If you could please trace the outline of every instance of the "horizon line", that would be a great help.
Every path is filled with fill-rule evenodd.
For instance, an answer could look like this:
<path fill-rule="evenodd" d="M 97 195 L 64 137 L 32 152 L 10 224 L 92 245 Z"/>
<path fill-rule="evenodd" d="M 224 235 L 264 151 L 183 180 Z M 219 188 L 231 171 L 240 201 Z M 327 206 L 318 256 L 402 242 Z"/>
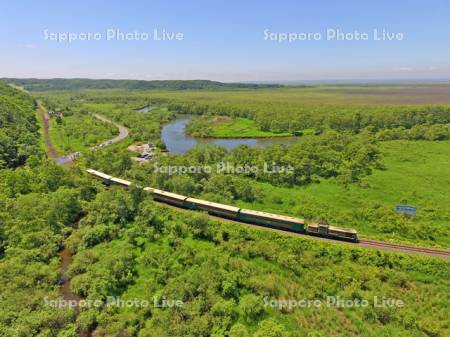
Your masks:
<path fill-rule="evenodd" d="M 334 79 L 302 79 L 294 80 L 290 79 L 270 80 L 241 80 L 235 81 L 219 80 L 204 78 L 182 79 L 159 79 L 119 78 L 105 78 L 101 77 L 97 78 L 93 77 L 0 77 L 0 80 L 10 79 L 27 80 L 97 80 L 120 81 L 141 81 L 146 82 L 159 81 L 163 82 L 176 81 L 208 81 L 221 83 L 264 84 L 278 84 L 293 85 L 305 83 L 306 84 L 310 83 L 321 84 L 384 84 L 410 84 L 414 83 L 423 84 L 450 84 L 450 78 L 390 78 L 378 79 L 374 78 Z"/>

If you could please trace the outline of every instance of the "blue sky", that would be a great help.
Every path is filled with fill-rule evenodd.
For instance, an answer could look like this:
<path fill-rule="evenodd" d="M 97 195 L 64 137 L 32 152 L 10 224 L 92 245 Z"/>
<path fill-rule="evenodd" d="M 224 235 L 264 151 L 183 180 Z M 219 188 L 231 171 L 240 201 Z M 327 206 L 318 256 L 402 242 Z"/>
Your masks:
<path fill-rule="evenodd" d="M 416 1 L 303 1 L 125 1 L 15 1 L 2 1 L 0 8 L 0 77 L 72 77 L 154 79 L 209 79 L 227 81 L 334 80 L 358 79 L 435 79 L 450 78 L 450 2 L 442 0 Z M 318 33 L 322 35 L 320 40 L 284 42 L 265 40 L 265 30 L 271 33 Z M 45 39 L 45 30 L 49 33 L 99 33 L 103 36 L 98 40 L 63 42 Z M 124 32 L 150 33 L 146 41 L 128 41 L 106 40 L 106 31 L 109 27 Z M 326 29 L 348 33 L 368 33 L 368 40 L 344 41 L 326 40 Z M 403 40 L 387 41 L 373 41 L 373 29 L 403 34 Z M 162 30 L 183 33 L 183 39 L 172 41 L 153 41 L 154 28 L 160 37 Z"/>

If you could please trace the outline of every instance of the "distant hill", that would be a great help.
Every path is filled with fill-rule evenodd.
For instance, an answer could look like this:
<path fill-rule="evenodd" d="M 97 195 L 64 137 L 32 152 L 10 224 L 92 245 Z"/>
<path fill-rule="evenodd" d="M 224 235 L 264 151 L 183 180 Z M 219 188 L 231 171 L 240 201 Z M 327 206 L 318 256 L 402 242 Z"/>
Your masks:
<path fill-rule="evenodd" d="M 207 80 L 156 80 L 152 81 L 136 80 L 123 80 L 101 79 L 65 79 L 61 78 L 49 79 L 28 79 L 2 78 L 3 81 L 23 87 L 27 90 L 32 91 L 67 90 L 92 89 L 119 89 L 142 90 L 204 90 L 227 89 L 231 89 L 250 88 L 254 89 L 263 88 L 272 88 L 283 87 L 283 85 L 275 84 L 234 83 L 225 83 Z"/>

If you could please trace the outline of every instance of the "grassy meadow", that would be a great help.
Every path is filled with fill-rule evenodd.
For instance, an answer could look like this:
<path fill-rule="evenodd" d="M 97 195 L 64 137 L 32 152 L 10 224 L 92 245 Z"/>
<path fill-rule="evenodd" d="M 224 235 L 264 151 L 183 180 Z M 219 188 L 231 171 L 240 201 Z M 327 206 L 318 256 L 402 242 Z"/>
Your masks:
<path fill-rule="evenodd" d="M 99 144 L 102 142 L 115 137 L 118 133 L 117 128 L 113 125 L 101 121 L 90 115 L 76 114 L 62 117 L 61 123 L 58 123 L 56 118 L 52 117 L 50 121 L 49 133 L 57 152 L 61 154 L 66 154 L 78 151 L 82 151 Z"/>
<path fill-rule="evenodd" d="M 308 87 L 288 87 L 253 90 L 247 89 L 219 91 L 201 91 L 197 90 L 179 91 L 161 91 L 153 93 L 153 97 L 201 102 L 226 102 L 230 105 L 241 103 L 247 103 L 256 105 L 265 104 L 268 109 L 272 106 L 279 104 L 287 105 L 291 104 L 342 105 L 360 105 L 364 106 L 377 105 L 399 105 L 403 106 L 412 105 L 450 104 L 450 85 L 431 86 L 399 85 L 320 85 Z"/>
<path fill-rule="evenodd" d="M 263 197 L 255 203 L 238 202 L 240 206 L 277 212 L 304 217 L 309 220 L 320 218 L 328 219 L 334 225 L 356 228 L 362 236 L 397 242 L 406 242 L 427 245 L 437 245 L 450 248 L 450 179 L 450 141 L 438 142 L 416 141 L 390 141 L 381 143 L 382 169 L 375 170 L 359 184 L 344 186 L 333 180 L 322 180 L 304 187 L 277 187 L 270 184 L 248 181 L 262 191 Z M 418 207 L 416 216 L 409 217 L 395 213 L 395 205 L 410 205 Z"/>

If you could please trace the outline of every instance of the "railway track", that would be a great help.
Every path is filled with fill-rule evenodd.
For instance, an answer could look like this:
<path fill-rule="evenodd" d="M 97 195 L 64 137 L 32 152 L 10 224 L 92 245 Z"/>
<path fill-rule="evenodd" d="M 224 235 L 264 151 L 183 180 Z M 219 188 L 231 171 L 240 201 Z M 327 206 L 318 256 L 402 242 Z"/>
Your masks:
<path fill-rule="evenodd" d="M 337 244 L 341 244 L 359 247 L 379 250 L 412 254 L 416 254 L 429 256 L 446 259 L 450 259 L 450 251 L 448 250 L 414 246 L 402 244 L 379 241 L 367 239 L 362 239 L 357 243 L 343 241 L 317 236 L 312 236 L 305 233 L 301 233 L 283 230 L 276 228 L 263 226 L 246 222 L 244 222 L 234 219 L 229 219 L 210 214 L 208 216 L 217 220 L 260 229 L 262 230 L 276 232 L 283 235 L 294 236 L 300 237 L 312 240 L 324 241 L 328 243 Z M 156 200 L 155 201 L 167 207 L 184 212 L 192 212 L 192 211 L 178 206 L 172 205 Z"/>
<path fill-rule="evenodd" d="M 208 216 L 225 221 L 229 221 L 240 224 L 250 226 L 257 227 L 282 233 L 289 235 L 301 236 L 306 238 L 324 241 L 331 243 L 335 243 L 353 245 L 357 247 L 366 248 L 404 253 L 417 254 L 447 259 L 450 259 L 450 250 L 437 248 L 421 247 L 411 245 L 366 239 L 360 237 L 358 242 L 345 241 L 330 237 L 324 237 L 312 235 L 304 231 L 287 230 L 281 227 L 276 226 L 274 227 L 269 225 L 243 219 L 229 219 L 224 215 L 213 212 L 214 208 L 208 210 Z M 174 208 L 183 209 L 191 211 L 191 209 L 182 206 L 179 201 L 179 197 L 190 199 L 190 198 L 164 191 L 156 190 L 145 188 L 144 190 L 149 189 L 154 191 L 150 193 L 157 193 L 159 197 L 154 200 Z M 129 181 L 114 177 L 101 172 L 90 169 L 86 171 L 92 175 L 101 180 L 116 184 L 122 187 L 127 188 L 134 184 Z M 195 199 L 193 199 L 203 203 L 209 203 L 211 202 Z M 229 207 L 232 206 L 217 204 L 216 205 Z M 170 194 L 172 199 L 167 200 Z M 162 200 L 160 196 L 166 196 Z"/>
<path fill-rule="evenodd" d="M 256 227 L 264 230 L 273 231 L 287 235 L 296 236 L 313 240 L 326 241 L 327 243 L 351 245 L 363 248 L 369 248 L 379 250 L 403 253 L 424 255 L 429 256 L 446 259 L 450 259 L 450 251 L 448 250 L 436 248 L 421 247 L 403 244 L 387 242 L 361 238 L 358 243 L 343 241 L 322 237 L 309 235 L 305 233 L 298 233 L 279 229 L 271 227 L 265 227 L 260 225 L 223 218 L 209 214 L 209 216 L 218 220 L 234 223 L 251 227 Z M 164 204 L 165 205 L 180 210 L 181 208 L 172 205 Z"/>
<path fill-rule="evenodd" d="M 229 219 L 209 214 L 208 216 L 217 220 L 251 227 L 255 227 L 262 230 L 276 232 L 283 235 L 294 236 L 300 237 L 313 240 L 323 241 L 334 244 L 341 244 L 365 248 L 402 253 L 423 255 L 446 259 L 450 259 L 450 251 L 442 249 L 422 247 L 374 240 L 361 238 L 358 243 L 343 241 L 317 236 L 312 236 L 305 233 L 301 233 L 283 230 L 276 228 L 263 226 L 246 222 L 244 222 L 234 219 Z M 183 208 L 154 200 L 157 202 L 167 207 L 180 211 L 191 212 L 191 211 Z"/>
<path fill-rule="evenodd" d="M 448 259 L 450 259 L 450 251 L 442 249 L 436 248 L 421 247 L 409 245 L 379 241 L 367 239 L 360 239 L 358 245 L 371 248 L 381 249 L 402 252 L 419 254 L 426 255 Z"/>

